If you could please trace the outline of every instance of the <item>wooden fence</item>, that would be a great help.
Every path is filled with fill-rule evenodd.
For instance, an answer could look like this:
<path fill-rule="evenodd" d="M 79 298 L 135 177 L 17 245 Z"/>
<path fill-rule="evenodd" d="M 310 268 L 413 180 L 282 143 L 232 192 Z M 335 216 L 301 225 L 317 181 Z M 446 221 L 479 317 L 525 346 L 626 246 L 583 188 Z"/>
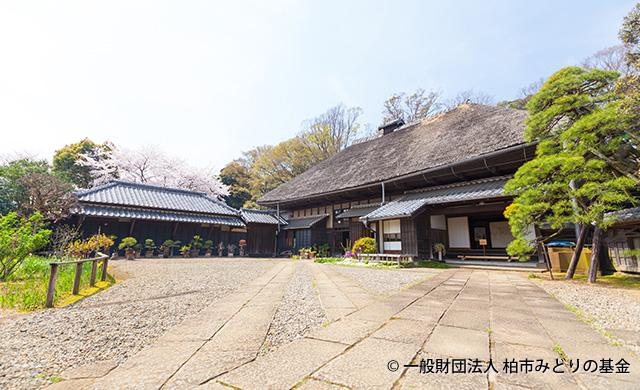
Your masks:
<path fill-rule="evenodd" d="M 90 281 L 90 286 L 94 286 L 95 284 L 97 269 L 97 263 L 102 260 L 102 270 L 101 281 L 106 281 L 107 269 L 109 256 L 99 252 L 95 258 L 74 261 L 66 262 L 50 262 L 50 275 L 45 303 L 45 307 L 49 308 L 53 307 L 54 296 L 55 292 L 55 286 L 57 278 L 59 266 L 71 264 L 76 264 L 76 270 L 72 294 L 76 295 L 79 293 L 83 264 L 87 262 L 92 262 Z"/>

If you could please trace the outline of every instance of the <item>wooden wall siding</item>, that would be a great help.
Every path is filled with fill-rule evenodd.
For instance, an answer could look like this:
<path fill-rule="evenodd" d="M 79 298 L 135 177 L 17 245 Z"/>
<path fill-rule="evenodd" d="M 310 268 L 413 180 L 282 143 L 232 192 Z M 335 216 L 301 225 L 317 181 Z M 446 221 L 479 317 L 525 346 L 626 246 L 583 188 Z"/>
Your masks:
<path fill-rule="evenodd" d="M 416 224 L 414 219 L 408 218 L 403 218 L 400 220 L 401 224 L 401 230 L 402 252 L 404 254 L 409 254 L 418 255 L 418 246 Z"/>
<path fill-rule="evenodd" d="M 276 231 L 277 227 L 275 225 L 259 224 L 248 224 L 247 229 L 247 246 L 246 253 L 249 255 L 272 256 L 274 252 L 275 246 Z"/>
<path fill-rule="evenodd" d="M 607 248 L 612 262 L 611 267 L 618 271 L 629 272 L 640 272 L 640 263 L 636 256 L 623 256 L 624 251 L 632 249 L 640 249 L 636 244 L 640 242 L 640 234 L 635 229 L 621 229 L 613 228 L 608 231 L 604 240 L 605 248 Z"/>
<path fill-rule="evenodd" d="M 363 223 L 358 221 L 353 221 L 353 219 L 350 223 L 349 228 L 350 235 L 349 239 L 350 239 L 352 245 L 359 239 L 363 237 L 365 237 L 365 228 Z"/>
<path fill-rule="evenodd" d="M 418 217 L 414 219 L 416 228 L 417 244 L 417 254 L 420 259 L 430 259 L 432 255 L 430 250 L 431 244 L 429 232 L 430 216 L 425 213 L 421 213 Z"/>

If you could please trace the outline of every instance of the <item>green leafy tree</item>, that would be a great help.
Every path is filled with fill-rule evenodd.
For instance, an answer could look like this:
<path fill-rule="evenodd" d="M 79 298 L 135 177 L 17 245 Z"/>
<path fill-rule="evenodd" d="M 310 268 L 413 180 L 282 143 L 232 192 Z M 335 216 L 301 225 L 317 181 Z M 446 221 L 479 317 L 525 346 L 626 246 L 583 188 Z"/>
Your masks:
<path fill-rule="evenodd" d="M 508 247 L 507 252 L 526 260 L 537 243 L 526 239 L 530 226 L 548 223 L 556 231 L 551 236 L 558 234 L 567 223 L 578 223 L 584 226 L 595 225 L 593 258 L 598 259 L 601 233 L 611 222 L 604 219 L 604 212 L 616 210 L 636 201 L 630 192 L 638 183 L 637 175 L 639 158 L 637 147 L 639 129 L 637 119 L 622 109 L 625 99 L 624 95 L 609 92 L 620 76 L 617 72 L 598 70 L 586 71 L 578 67 L 569 67 L 559 71 L 549 79 L 527 105 L 529 112 L 525 137 L 527 142 L 539 141 L 536 157 L 522 166 L 517 172 L 514 179 L 507 183 L 505 190 L 515 196 L 514 202 L 504 211 L 516 239 Z M 589 281 L 595 281 L 595 272 L 592 277 Z M 551 237 L 540 237 L 544 240 Z"/>
<path fill-rule="evenodd" d="M 23 182 L 23 178 L 31 174 L 48 174 L 49 166 L 45 160 L 38 160 L 31 157 L 24 157 L 18 159 L 6 162 L 0 166 L 0 214 L 5 215 L 12 212 L 18 212 L 24 203 L 29 200 L 25 197 L 28 192 L 26 186 L 28 183 Z"/>
<path fill-rule="evenodd" d="M 67 145 L 61 149 L 57 150 L 53 158 L 53 172 L 57 174 L 64 179 L 80 188 L 89 188 L 92 181 L 91 171 L 90 167 L 77 164 L 83 158 L 79 155 L 91 153 L 96 149 L 109 150 L 111 146 L 107 143 L 99 145 L 86 138 L 79 142 Z"/>
<path fill-rule="evenodd" d="M 220 173 L 220 179 L 222 183 L 228 186 L 230 194 L 224 198 L 225 201 L 228 205 L 237 209 L 241 208 L 246 202 L 252 200 L 251 185 L 251 165 L 253 160 L 251 151 L 244 153 L 243 157 L 234 160 L 223 168 Z"/>
<path fill-rule="evenodd" d="M 43 228 L 41 215 L 37 213 L 33 214 L 29 219 L 20 218 L 16 213 L 12 213 L 0 218 L 0 281 L 5 281 L 26 258 L 30 254 L 46 245 L 51 231 Z"/>

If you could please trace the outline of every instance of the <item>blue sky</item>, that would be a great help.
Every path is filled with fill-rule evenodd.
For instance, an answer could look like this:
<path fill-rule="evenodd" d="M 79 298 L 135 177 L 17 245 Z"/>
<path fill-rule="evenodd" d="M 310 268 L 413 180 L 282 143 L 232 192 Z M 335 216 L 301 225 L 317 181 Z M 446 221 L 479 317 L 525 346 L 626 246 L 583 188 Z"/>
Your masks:
<path fill-rule="evenodd" d="M 82 1 L 0 2 L 0 127 L 2 134 L 0 154 L 27 151 L 50 160 L 55 150 L 86 137 L 96 142 L 110 141 L 127 147 L 154 143 L 167 152 L 182 157 L 193 165 L 221 167 L 257 145 L 274 144 L 294 136 L 300 129 L 300 123 L 339 103 L 364 108 L 360 122 L 379 126 L 383 102 L 396 92 L 437 89 L 446 97 L 471 88 L 495 96 L 497 101 L 515 98 L 519 89 L 566 66 L 574 65 L 603 48 L 618 44 L 617 33 L 624 17 L 637 3 L 632 1 L 401 1 Z"/>

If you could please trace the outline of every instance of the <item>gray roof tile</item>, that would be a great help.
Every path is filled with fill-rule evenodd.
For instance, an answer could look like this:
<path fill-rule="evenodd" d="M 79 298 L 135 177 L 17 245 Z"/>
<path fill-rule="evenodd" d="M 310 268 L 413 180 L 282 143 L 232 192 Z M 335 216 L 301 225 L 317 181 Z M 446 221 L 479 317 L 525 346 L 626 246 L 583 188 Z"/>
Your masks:
<path fill-rule="evenodd" d="M 307 229 L 312 227 L 327 218 L 329 214 L 321 214 L 323 215 L 318 215 L 306 217 L 298 218 L 292 218 L 287 221 L 289 223 L 282 229 L 286 230 L 303 229 Z"/>
<path fill-rule="evenodd" d="M 483 179 L 429 188 L 424 190 L 408 192 L 403 197 L 385 204 L 361 218 L 363 220 L 379 220 L 404 217 L 410 217 L 422 207 L 429 204 L 439 204 L 463 201 L 492 198 L 504 196 L 503 191 L 504 186 L 511 176 L 502 176 L 493 178 Z"/>
<path fill-rule="evenodd" d="M 228 216 L 222 216 L 201 214 L 144 209 L 114 206 L 90 205 L 81 205 L 75 206 L 74 214 L 99 217 L 116 218 L 125 218 L 147 220 L 178 222 L 199 223 L 226 225 L 236 227 L 245 227 L 245 225 L 238 217 Z"/>
<path fill-rule="evenodd" d="M 110 183 L 89 190 L 81 191 L 76 194 L 79 202 L 83 204 L 97 204 L 127 206 L 180 211 L 214 214 L 232 216 L 240 216 L 239 211 L 232 208 L 221 202 L 206 195 L 205 193 L 181 189 L 163 187 L 138 183 L 132 183 L 113 179 Z"/>
<path fill-rule="evenodd" d="M 347 218 L 360 217 L 366 215 L 380 207 L 380 204 L 368 204 L 366 205 L 357 205 L 352 207 L 346 211 L 336 216 L 336 218 Z"/>
<path fill-rule="evenodd" d="M 244 209 L 244 208 L 240 210 L 243 220 L 247 223 L 271 224 L 276 225 L 278 224 L 282 225 L 286 225 L 288 222 L 281 217 L 278 217 L 273 213 L 267 211 L 250 209 Z"/>

